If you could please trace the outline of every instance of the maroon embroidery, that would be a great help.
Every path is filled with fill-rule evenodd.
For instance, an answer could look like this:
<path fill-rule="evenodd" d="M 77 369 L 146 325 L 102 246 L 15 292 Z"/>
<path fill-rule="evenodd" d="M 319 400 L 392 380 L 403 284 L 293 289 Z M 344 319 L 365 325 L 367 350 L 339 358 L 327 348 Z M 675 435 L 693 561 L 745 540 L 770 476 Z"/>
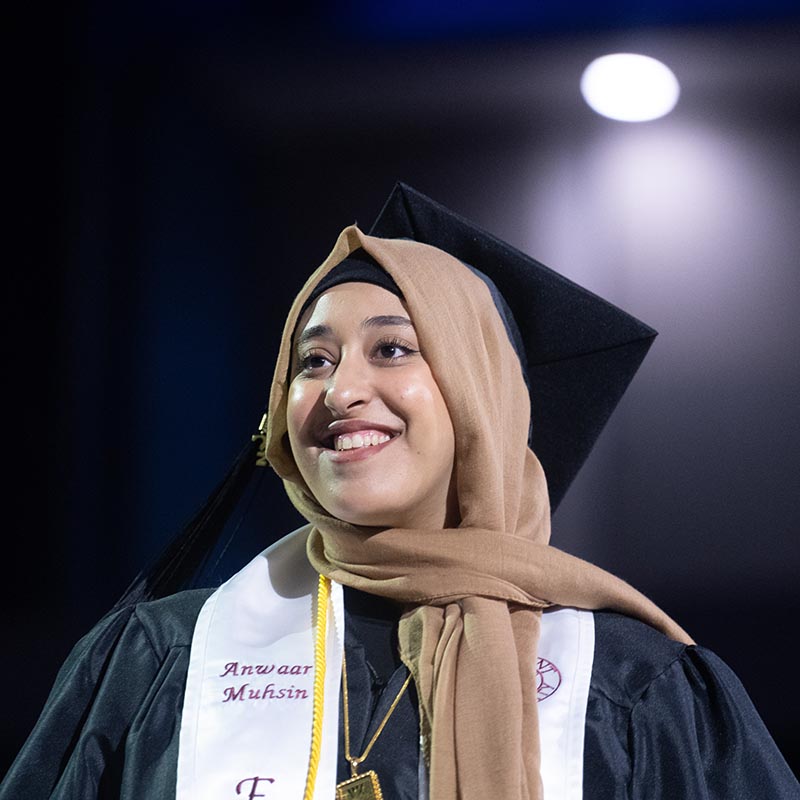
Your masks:
<path fill-rule="evenodd" d="M 554 663 L 543 657 L 538 657 L 537 662 L 537 701 L 541 702 L 553 694 L 559 688 L 562 678 L 559 670 Z"/>
<path fill-rule="evenodd" d="M 273 778 L 265 778 L 254 776 L 254 777 L 241 780 L 236 787 L 236 795 L 242 795 L 243 793 L 247 800 L 253 800 L 256 798 L 266 797 L 266 795 L 257 792 L 259 782 L 275 783 Z M 249 791 L 249 794 L 247 791 L 247 784 L 251 784 Z"/>
<path fill-rule="evenodd" d="M 222 702 L 253 700 L 305 700 L 309 698 L 309 692 L 305 689 L 299 688 L 293 685 L 281 687 L 272 682 L 260 688 L 250 688 L 250 684 L 246 683 L 238 687 L 234 686 L 224 688 Z"/>

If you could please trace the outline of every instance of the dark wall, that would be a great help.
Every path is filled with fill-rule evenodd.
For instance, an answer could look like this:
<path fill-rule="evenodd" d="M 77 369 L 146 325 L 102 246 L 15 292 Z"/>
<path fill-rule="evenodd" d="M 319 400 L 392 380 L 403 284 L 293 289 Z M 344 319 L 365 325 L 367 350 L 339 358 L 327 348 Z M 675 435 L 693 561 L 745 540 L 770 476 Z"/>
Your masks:
<path fill-rule="evenodd" d="M 13 234 L 8 425 L 14 471 L 9 489 L 6 624 L 8 701 L 0 744 L 6 764 L 34 722 L 56 670 L 76 638 L 88 629 L 214 486 L 260 419 L 284 313 L 307 273 L 325 257 L 341 228 L 355 220 L 367 228 L 397 178 L 410 183 L 654 324 L 662 336 L 554 522 L 555 542 L 620 574 L 649 593 L 735 668 L 794 767 L 800 759 L 794 717 L 798 696 L 787 642 L 797 617 L 800 419 L 797 409 L 797 203 L 800 166 L 791 146 L 798 140 L 796 40 L 774 28 L 531 35 L 511 40 L 376 45 L 352 39 L 298 36 L 303 20 L 190 26 L 178 15 L 160 27 L 132 15 L 114 20 L 87 9 L 49 22 L 19 81 L 19 143 L 11 157 L 20 222 Z M 684 69 L 684 95 L 672 121 L 627 133 L 590 114 L 574 91 L 581 66 L 606 47 L 628 41 L 672 53 Z M 714 132 L 702 165 L 723 154 L 716 176 L 733 175 L 703 198 L 678 189 L 675 207 L 641 209 L 635 183 L 611 183 L 634 201 L 615 205 L 604 196 L 603 169 L 622 174 L 607 149 L 651 146 L 650 132 L 664 130 L 697 144 L 700 131 Z M 299 522 L 268 473 L 259 507 L 220 574 Z M 728 158 L 732 138 L 754 157 L 751 183 Z M 768 230 L 737 221 L 744 207 L 770 210 Z M 665 197 L 664 175 L 633 166 L 633 175 Z M 733 207 L 726 192 L 757 192 Z M 649 224 L 661 211 L 671 215 L 672 225 Z M 729 286 L 746 286 L 734 303 Z"/>

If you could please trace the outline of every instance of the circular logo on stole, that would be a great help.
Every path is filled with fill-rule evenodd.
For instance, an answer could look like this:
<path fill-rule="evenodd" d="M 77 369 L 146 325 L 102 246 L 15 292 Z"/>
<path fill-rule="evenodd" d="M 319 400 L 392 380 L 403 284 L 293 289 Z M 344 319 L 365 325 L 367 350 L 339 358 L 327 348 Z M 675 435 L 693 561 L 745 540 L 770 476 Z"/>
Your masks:
<path fill-rule="evenodd" d="M 537 700 L 540 702 L 546 699 L 554 693 L 559 688 L 562 678 L 559 670 L 554 663 L 543 657 L 537 657 Z"/>

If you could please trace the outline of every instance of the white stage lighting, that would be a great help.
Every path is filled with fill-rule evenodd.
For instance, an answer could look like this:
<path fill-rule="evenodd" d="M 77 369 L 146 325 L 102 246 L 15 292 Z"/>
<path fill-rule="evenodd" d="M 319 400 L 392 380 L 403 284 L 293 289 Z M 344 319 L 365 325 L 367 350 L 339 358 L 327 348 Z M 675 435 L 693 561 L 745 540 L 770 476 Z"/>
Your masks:
<path fill-rule="evenodd" d="M 656 59 L 643 55 L 628 53 L 619 53 L 599 57 L 589 64 L 582 75 L 580 87 L 584 98 L 590 107 L 601 115 L 618 120 L 631 122 L 652 120 L 665 115 L 673 109 L 678 99 L 680 88 L 676 77 L 668 67 Z"/>

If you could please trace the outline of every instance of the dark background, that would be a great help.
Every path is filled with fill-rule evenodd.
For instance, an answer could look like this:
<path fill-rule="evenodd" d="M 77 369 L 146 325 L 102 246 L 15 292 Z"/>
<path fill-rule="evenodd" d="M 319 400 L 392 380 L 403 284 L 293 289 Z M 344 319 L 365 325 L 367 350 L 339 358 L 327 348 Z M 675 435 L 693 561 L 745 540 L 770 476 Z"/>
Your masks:
<path fill-rule="evenodd" d="M 735 668 L 795 772 L 800 761 L 796 667 L 800 437 L 798 353 L 800 289 L 800 34 L 789 2 L 673 3 L 310 3 L 268 13 L 241 2 L 75 3 L 22 21 L 12 59 L 6 194 L 12 209 L 7 250 L 7 504 L 3 680 L 7 688 L 0 741 L 3 768 L 22 744 L 70 647 L 118 597 L 136 572 L 198 506 L 234 458 L 260 418 L 284 313 L 307 273 L 326 257 L 340 229 L 355 221 L 368 228 L 396 180 L 400 178 L 653 325 L 661 335 L 554 520 L 554 543 L 612 570 L 646 592 Z M 578 92 L 579 76 L 592 57 L 619 50 L 652 54 L 672 66 L 683 88 L 677 109 L 663 120 L 628 125 L 603 119 L 587 109 Z M 273 475 L 265 473 L 261 513 L 253 514 L 220 575 L 298 523 Z"/>

